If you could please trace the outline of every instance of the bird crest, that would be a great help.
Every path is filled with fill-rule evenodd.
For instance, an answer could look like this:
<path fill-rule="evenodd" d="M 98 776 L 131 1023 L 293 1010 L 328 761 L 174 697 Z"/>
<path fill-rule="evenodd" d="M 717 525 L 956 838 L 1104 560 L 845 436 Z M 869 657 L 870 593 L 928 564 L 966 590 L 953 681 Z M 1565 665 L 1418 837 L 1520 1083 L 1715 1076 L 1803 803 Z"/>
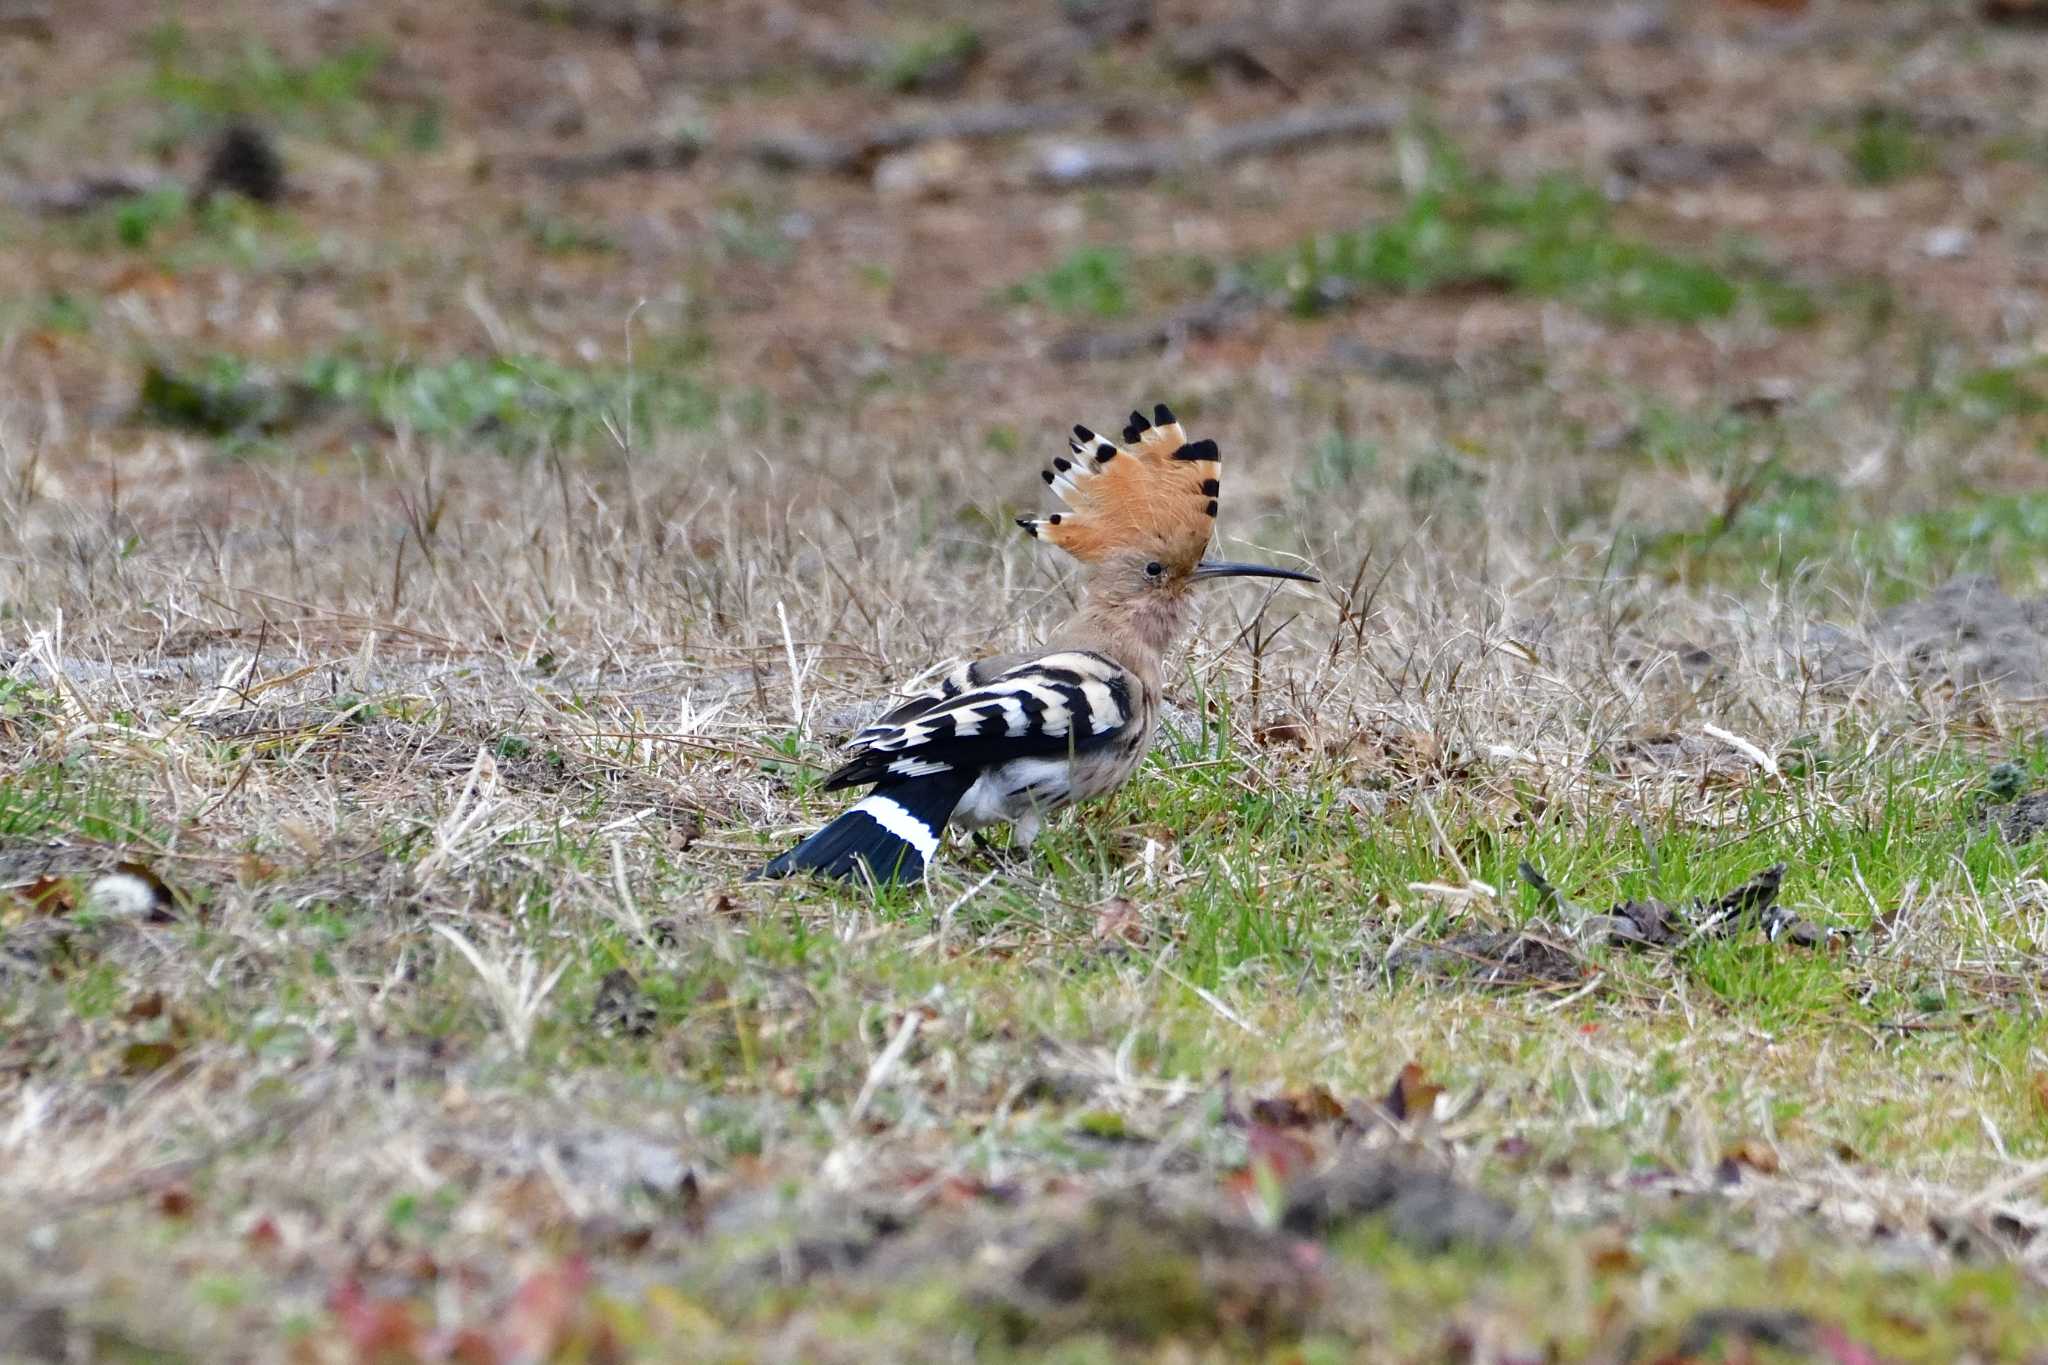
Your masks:
<path fill-rule="evenodd" d="M 1220 455 L 1213 439 L 1189 443 L 1179 422 L 1164 404 L 1159 404 L 1150 420 L 1133 411 L 1118 443 L 1077 424 L 1069 441 L 1072 458 L 1057 458 L 1042 476 L 1068 510 L 1043 516 L 1017 518 L 1020 528 L 1091 564 L 1122 553 L 1141 551 L 1178 573 L 1192 571 L 1210 542 L 1218 509 Z"/>

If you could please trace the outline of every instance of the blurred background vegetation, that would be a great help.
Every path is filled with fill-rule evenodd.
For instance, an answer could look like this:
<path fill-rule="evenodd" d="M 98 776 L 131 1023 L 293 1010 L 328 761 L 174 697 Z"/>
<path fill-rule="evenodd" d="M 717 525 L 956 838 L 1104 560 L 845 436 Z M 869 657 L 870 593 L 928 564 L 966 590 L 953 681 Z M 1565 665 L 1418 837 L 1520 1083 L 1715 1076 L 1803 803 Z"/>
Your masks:
<path fill-rule="evenodd" d="M 63 487 L 187 480 L 195 495 L 253 465 L 308 479 L 386 471 L 393 443 L 427 442 L 461 460 L 548 452 L 601 461 L 670 432 L 786 434 L 818 419 L 910 429 L 965 420 L 992 463 L 1034 423 L 1065 425 L 1044 395 L 1180 385 L 1278 384 L 1327 427 L 1307 479 L 1322 496 L 1370 483 L 1456 519 L 1466 490 L 1543 393 L 1541 419 L 1572 438 L 1552 530 L 1607 544 L 1628 568 L 1698 579 L 1838 560 L 1895 593 L 1963 568 L 2030 572 L 2048 417 L 2041 297 L 2048 227 L 2039 6 L 1959 0 L 1667 3 L 1113 0 L 797 5 L 606 0 L 357 0 L 325 5 L 10 0 L 0 22 L 0 430 Z M 1868 425 L 1854 457 L 1802 451 L 1808 430 Z"/>

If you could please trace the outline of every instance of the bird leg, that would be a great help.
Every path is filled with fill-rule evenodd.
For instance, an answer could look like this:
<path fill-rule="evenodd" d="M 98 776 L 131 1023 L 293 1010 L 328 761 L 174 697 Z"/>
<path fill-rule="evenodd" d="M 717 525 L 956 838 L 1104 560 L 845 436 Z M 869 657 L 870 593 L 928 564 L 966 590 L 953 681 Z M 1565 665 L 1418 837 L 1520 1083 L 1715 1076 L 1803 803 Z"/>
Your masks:
<path fill-rule="evenodd" d="M 992 866 L 999 868 L 1015 868 L 1023 863 L 1023 851 L 1015 846 L 1000 849 L 980 830 L 975 830 L 971 836 L 972 842 Z"/>
<path fill-rule="evenodd" d="M 1010 867 L 1022 865 L 1027 859 L 1027 852 L 1043 829 L 1043 816 L 1034 808 L 1019 815 L 1011 823 L 1011 837 L 1008 849 L 998 849 L 979 828 L 972 832 L 972 842 L 994 865 Z"/>

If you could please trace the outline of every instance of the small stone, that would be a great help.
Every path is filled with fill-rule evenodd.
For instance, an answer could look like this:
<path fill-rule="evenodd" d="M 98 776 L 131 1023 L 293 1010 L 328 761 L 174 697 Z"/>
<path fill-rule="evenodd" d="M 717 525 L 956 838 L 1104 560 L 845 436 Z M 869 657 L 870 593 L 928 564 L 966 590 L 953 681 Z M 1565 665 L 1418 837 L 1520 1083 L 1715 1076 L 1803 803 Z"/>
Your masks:
<path fill-rule="evenodd" d="M 1930 230 L 1923 240 L 1921 250 L 1928 258 L 1939 260 L 1959 259 L 1968 255 L 1974 243 L 1974 237 L 1969 229 L 1958 225 L 1947 225 Z"/>
<path fill-rule="evenodd" d="M 86 898 L 86 908 L 89 913 L 109 918 L 140 919 L 150 916 L 158 907 L 158 893 L 156 888 L 141 876 L 127 872 L 113 872 L 95 879 L 89 887 Z"/>
<path fill-rule="evenodd" d="M 628 970 L 621 968 L 610 972 L 601 981 L 591 1012 L 591 1023 L 600 1031 L 634 1037 L 645 1037 L 653 1032 L 658 1018 L 656 1007 L 645 996 L 638 982 Z"/>
<path fill-rule="evenodd" d="M 213 148 L 199 188 L 200 197 L 204 198 L 216 193 L 234 193 L 258 203 L 273 204 L 285 198 L 286 186 L 284 163 L 277 149 L 265 133 L 250 125 L 236 124 L 226 130 Z"/>
<path fill-rule="evenodd" d="M 939 141 L 882 158 L 875 168 L 873 183 L 877 193 L 899 198 L 939 199 L 956 195 L 970 163 L 966 148 L 958 141 Z"/>
<path fill-rule="evenodd" d="M 1595 18 L 1588 27 L 1594 41 L 1622 44 L 1662 44 L 1671 40 L 1672 29 L 1668 6 L 1660 0 L 1649 0 L 1649 3 L 1625 3 L 1617 5 Z"/>
<path fill-rule="evenodd" d="M 2011 762 L 2001 762 L 1990 768 L 1986 776 L 1986 790 L 1992 798 L 1999 801 L 2011 801 L 2019 797 L 2025 788 L 2026 771 L 2022 765 Z"/>

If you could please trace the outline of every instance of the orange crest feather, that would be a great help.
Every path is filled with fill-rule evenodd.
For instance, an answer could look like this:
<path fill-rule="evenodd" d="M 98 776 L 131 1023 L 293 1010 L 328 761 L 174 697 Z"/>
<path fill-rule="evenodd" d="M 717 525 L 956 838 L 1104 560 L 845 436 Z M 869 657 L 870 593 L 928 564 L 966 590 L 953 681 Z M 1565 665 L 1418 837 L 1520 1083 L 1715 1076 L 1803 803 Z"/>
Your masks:
<path fill-rule="evenodd" d="M 1178 421 L 1164 404 L 1159 404 L 1151 421 L 1133 411 L 1120 445 L 1077 424 L 1069 443 L 1073 459 L 1058 459 L 1042 476 L 1071 511 L 1017 520 L 1028 533 L 1052 542 L 1086 564 L 1139 549 L 1177 571 L 1191 570 L 1206 550 L 1215 525 L 1220 487 L 1219 453 L 1213 439 L 1190 444 Z"/>

